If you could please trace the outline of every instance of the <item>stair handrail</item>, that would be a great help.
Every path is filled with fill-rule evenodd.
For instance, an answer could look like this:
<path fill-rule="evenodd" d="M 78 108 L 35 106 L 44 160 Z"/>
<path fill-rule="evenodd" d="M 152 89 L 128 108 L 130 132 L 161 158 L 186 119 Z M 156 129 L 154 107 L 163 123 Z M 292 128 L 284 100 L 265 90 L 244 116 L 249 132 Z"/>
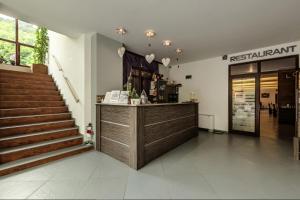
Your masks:
<path fill-rule="evenodd" d="M 61 70 L 61 72 L 66 84 L 68 87 L 76 103 L 79 103 L 80 100 L 79 97 L 76 92 L 73 86 L 70 81 L 65 75 L 63 69 L 55 55 L 52 54 L 52 56 L 59 70 L 60 72 Z"/>

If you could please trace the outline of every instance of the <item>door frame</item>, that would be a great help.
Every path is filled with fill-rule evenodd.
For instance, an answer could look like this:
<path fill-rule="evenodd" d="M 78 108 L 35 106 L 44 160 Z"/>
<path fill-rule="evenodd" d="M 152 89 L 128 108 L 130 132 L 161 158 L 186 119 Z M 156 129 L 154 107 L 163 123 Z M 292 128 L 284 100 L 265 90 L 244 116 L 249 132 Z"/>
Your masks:
<path fill-rule="evenodd" d="M 289 69 L 294 71 L 299 72 L 299 58 L 299 54 L 295 54 L 295 55 L 279 57 L 259 60 L 240 63 L 237 63 L 228 65 L 228 121 L 229 133 L 247 135 L 259 137 L 260 135 L 260 80 L 261 74 L 274 73 L 281 71 L 288 71 L 286 70 L 278 70 L 265 72 L 261 72 L 261 63 L 265 61 L 276 60 L 278 60 L 288 58 L 295 58 L 295 69 Z M 232 130 L 232 79 L 241 78 L 252 78 L 254 77 L 255 79 L 255 133 L 242 131 Z M 237 75 L 231 75 L 231 67 L 233 66 L 246 64 L 250 64 L 252 63 L 257 64 L 257 72 Z M 300 73 L 297 73 L 296 82 L 296 88 L 295 95 L 297 98 L 298 84 L 299 74 Z M 296 104 L 295 102 L 296 110 L 296 119 L 295 126 L 297 121 L 298 99 L 296 99 Z M 296 136 L 298 127 L 295 127 L 295 134 Z"/>

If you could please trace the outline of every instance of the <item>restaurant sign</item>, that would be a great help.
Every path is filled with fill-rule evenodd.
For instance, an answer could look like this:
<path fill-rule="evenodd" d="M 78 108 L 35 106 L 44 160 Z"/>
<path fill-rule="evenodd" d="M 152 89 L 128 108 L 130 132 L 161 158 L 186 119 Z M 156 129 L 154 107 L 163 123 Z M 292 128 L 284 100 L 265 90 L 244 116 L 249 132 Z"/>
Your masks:
<path fill-rule="evenodd" d="M 295 49 L 297 45 L 292 45 L 288 46 L 279 48 L 263 50 L 254 52 L 247 53 L 239 55 L 231 56 L 230 58 L 230 62 L 235 62 L 239 61 L 252 60 L 260 58 L 263 58 L 269 56 L 273 56 L 278 55 L 287 54 L 295 52 Z"/>

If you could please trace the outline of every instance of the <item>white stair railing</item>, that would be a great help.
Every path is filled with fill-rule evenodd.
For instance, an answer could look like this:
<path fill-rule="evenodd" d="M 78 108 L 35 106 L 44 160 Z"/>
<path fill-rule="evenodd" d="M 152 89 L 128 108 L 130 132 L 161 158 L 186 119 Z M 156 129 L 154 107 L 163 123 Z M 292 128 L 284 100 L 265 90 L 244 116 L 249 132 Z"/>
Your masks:
<path fill-rule="evenodd" d="M 76 92 L 74 88 L 69 80 L 65 75 L 63 70 L 55 55 L 52 54 L 52 56 L 59 70 L 60 72 L 61 70 L 61 72 L 66 84 L 68 87 L 76 103 L 79 103 L 80 100 L 79 97 Z"/>

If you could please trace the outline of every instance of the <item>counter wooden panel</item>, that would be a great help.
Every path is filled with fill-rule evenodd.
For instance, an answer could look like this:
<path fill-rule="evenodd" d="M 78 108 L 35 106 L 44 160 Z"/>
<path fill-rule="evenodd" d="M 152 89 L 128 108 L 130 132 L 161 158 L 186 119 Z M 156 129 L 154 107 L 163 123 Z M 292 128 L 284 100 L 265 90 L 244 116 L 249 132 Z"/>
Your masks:
<path fill-rule="evenodd" d="M 97 142 L 96 149 L 113 157 L 125 163 L 133 168 L 138 169 L 157 157 L 183 143 L 198 134 L 198 103 L 179 103 L 177 104 L 164 104 L 142 105 L 137 106 L 125 105 L 97 104 L 97 127 L 96 140 Z"/>

